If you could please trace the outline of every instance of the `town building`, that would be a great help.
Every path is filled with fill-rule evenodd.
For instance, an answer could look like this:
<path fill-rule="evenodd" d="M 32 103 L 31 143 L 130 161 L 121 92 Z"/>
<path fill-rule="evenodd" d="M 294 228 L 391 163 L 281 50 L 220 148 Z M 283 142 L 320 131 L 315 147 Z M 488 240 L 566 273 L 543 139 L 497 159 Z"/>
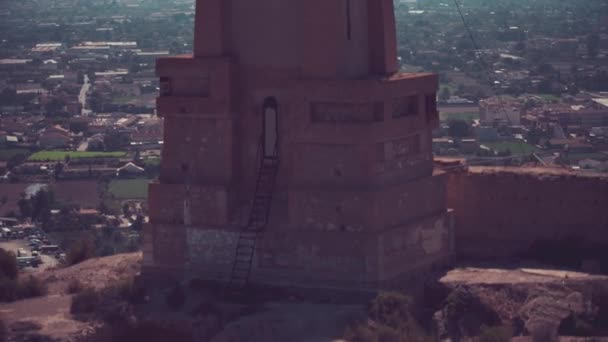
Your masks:
<path fill-rule="evenodd" d="M 479 101 L 479 105 L 480 123 L 487 125 L 492 125 L 496 123 L 501 123 L 509 125 L 520 125 L 523 107 L 519 101 L 508 97 L 492 97 Z"/>

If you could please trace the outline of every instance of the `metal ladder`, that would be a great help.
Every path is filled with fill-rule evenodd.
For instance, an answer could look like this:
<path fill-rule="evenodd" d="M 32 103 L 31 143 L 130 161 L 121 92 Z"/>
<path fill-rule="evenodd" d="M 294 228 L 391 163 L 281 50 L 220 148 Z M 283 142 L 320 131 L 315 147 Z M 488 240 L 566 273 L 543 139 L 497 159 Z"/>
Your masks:
<path fill-rule="evenodd" d="M 249 217 L 248 222 L 244 229 L 240 231 L 237 243 L 230 281 L 230 284 L 236 286 L 246 286 L 249 282 L 254 254 L 258 235 L 265 230 L 268 220 L 278 171 L 279 161 L 278 157 L 262 157 L 259 169 L 254 198 Z"/>

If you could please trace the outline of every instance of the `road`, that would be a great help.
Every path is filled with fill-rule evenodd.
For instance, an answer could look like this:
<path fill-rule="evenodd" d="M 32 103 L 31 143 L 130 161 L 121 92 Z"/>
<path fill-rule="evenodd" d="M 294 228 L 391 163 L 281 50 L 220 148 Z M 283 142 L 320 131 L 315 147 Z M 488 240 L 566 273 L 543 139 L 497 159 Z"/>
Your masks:
<path fill-rule="evenodd" d="M 87 96 L 87 94 L 90 88 L 91 84 L 88 75 L 84 74 L 84 82 L 81 88 L 78 99 L 79 99 L 79 102 L 82 106 L 81 115 L 86 116 L 90 115 L 92 113 L 91 110 L 86 108 Z"/>
<path fill-rule="evenodd" d="M 51 256 L 42 254 L 40 255 L 42 262 L 37 268 L 30 267 L 26 267 L 20 270 L 20 272 L 25 273 L 35 273 L 40 272 L 58 265 L 58 260 Z M 25 249 L 31 256 L 31 250 L 27 243 L 27 239 L 20 239 L 14 240 L 4 241 L 0 242 L 0 248 L 1 248 L 14 253 L 17 254 L 17 249 L 21 248 Z"/>

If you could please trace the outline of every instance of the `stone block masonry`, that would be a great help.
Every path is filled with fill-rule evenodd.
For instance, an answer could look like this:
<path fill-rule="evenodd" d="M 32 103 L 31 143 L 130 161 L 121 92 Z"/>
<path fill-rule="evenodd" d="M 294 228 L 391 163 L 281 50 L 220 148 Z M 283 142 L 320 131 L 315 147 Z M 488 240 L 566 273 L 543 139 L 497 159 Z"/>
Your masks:
<path fill-rule="evenodd" d="M 455 210 L 456 239 L 457 251 L 463 257 L 483 258 L 512 257 L 528 251 L 535 242 L 544 241 L 556 241 L 572 238 L 580 239 L 589 244 L 608 244 L 608 175 L 578 173 L 560 170 L 524 168 L 472 167 L 458 172 L 451 172 L 448 178 L 448 205 Z"/>
<path fill-rule="evenodd" d="M 454 234 L 451 217 L 446 207 L 446 174 L 432 170 L 432 129 L 438 126 L 436 102 L 438 75 L 425 73 L 398 74 L 393 0 L 283 0 L 236 1 L 196 0 L 194 55 L 160 58 L 155 66 L 162 86 L 156 109 L 164 119 L 164 140 L 159 180 L 149 187 L 150 223 L 145 227 L 144 274 L 166 274 L 226 281 L 232 270 L 240 230 L 246 225 L 248 212 L 257 197 L 256 216 L 266 212 L 256 188 L 262 157 L 279 161 L 269 219 L 257 237 L 251 279 L 257 283 L 297 286 L 376 289 L 410 273 L 423 271 L 449 257 Z"/>

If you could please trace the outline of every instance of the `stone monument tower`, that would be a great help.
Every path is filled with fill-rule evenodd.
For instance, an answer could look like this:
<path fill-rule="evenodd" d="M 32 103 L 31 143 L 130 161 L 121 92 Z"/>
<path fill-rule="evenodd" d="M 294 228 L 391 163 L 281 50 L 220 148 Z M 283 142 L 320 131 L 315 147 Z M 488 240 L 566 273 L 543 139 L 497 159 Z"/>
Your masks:
<path fill-rule="evenodd" d="M 446 208 L 446 176 L 433 170 L 431 130 L 439 124 L 436 103 L 438 79 L 434 74 L 407 74 L 398 72 L 393 0 L 196 0 L 194 54 L 158 59 L 156 67 L 161 86 L 157 104 L 158 114 L 166 119 L 160 178 L 149 187 L 150 222 L 144 230 L 144 274 L 199 278 L 243 284 L 249 282 L 283 285 L 366 289 L 381 287 L 410 276 L 414 276 L 449 257 L 452 233 L 450 215 Z"/>

